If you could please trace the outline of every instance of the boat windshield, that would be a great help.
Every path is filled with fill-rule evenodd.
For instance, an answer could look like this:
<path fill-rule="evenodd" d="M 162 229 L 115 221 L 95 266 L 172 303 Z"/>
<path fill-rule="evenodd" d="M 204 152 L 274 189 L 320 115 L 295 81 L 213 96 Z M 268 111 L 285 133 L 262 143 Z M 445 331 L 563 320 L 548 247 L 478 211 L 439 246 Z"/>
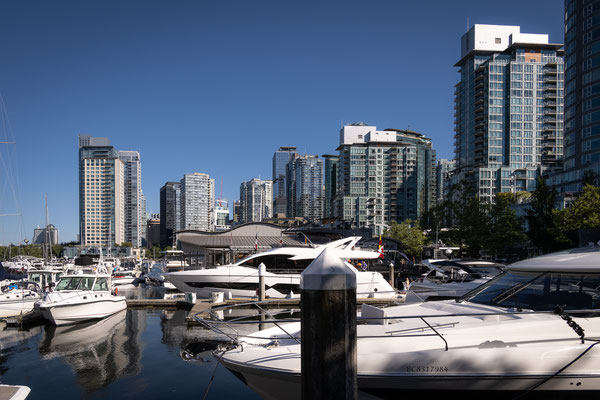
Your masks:
<path fill-rule="evenodd" d="M 314 260 L 310 259 L 292 260 L 290 259 L 294 256 L 290 254 L 265 254 L 261 255 L 248 257 L 242 260 L 238 263 L 240 266 L 256 268 L 262 263 L 263 263 L 268 271 L 275 271 L 279 272 L 288 271 L 302 271 Z"/>
<path fill-rule="evenodd" d="M 94 281 L 94 277 L 62 277 L 57 285 L 55 290 L 59 291 L 64 290 L 92 290 L 93 285 Z"/>
<path fill-rule="evenodd" d="M 432 265 L 436 268 L 433 269 L 427 274 L 426 279 L 430 281 L 441 283 L 458 282 L 469 282 L 478 279 L 494 277 L 500 275 L 503 271 L 500 267 L 493 266 L 469 265 L 469 266 L 450 263 L 436 263 Z"/>
<path fill-rule="evenodd" d="M 553 311 L 558 305 L 567 310 L 575 310 L 596 309 L 600 308 L 600 274 L 563 273 L 549 272 L 543 273 L 535 272 L 522 272 L 510 271 L 498 276 L 487 283 L 466 294 L 456 301 L 468 301 L 474 303 L 509 308 L 526 309 L 536 311 Z"/>
<path fill-rule="evenodd" d="M 98 278 L 95 283 L 94 286 L 93 290 L 96 291 L 106 291 L 108 290 L 108 286 L 107 279 L 105 278 Z"/>

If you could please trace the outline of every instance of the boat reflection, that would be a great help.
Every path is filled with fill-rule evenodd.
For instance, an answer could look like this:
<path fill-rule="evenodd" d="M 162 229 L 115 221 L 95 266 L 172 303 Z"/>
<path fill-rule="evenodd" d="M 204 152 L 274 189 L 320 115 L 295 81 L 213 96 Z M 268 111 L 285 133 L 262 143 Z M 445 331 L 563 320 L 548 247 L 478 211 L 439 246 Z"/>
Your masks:
<path fill-rule="evenodd" d="M 94 391 L 105 387 L 117 380 L 126 376 L 139 374 L 141 367 L 141 348 L 139 335 L 144 331 L 145 321 L 145 314 L 125 310 L 99 321 L 59 327 L 49 325 L 45 327 L 44 336 L 40 343 L 39 351 L 43 359 L 47 360 L 60 357 L 70 365 L 76 375 L 78 383 L 88 391 Z"/>

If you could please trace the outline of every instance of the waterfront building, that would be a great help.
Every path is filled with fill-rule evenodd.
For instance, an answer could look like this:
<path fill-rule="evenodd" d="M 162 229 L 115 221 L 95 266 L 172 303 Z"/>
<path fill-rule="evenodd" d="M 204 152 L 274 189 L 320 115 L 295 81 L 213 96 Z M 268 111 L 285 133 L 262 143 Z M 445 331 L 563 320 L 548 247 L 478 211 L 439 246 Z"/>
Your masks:
<path fill-rule="evenodd" d="M 278 215 L 285 217 L 287 213 L 288 203 L 287 195 L 288 191 L 287 178 L 287 164 L 297 155 L 295 147 L 286 146 L 288 147 L 281 147 L 274 153 L 272 162 L 273 202 L 273 215 Z"/>
<path fill-rule="evenodd" d="M 317 220 L 323 218 L 323 206 L 324 198 L 323 179 L 323 162 L 315 155 L 305 155 L 301 156 L 296 154 L 290 160 L 287 165 L 286 177 L 287 183 L 287 196 L 288 204 L 286 216 L 291 218 L 300 217 L 310 220 Z"/>
<path fill-rule="evenodd" d="M 323 216 L 326 218 L 338 217 L 333 213 L 333 202 L 337 192 L 337 172 L 339 160 L 339 156 L 326 154 L 322 156 L 324 160 L 324 208 L 323 206 L 324 211 Z"/>
<path fill-rule="evenodd" d="M 273 217 L 272 198 L 272 180 L 261 180 L 256 178 L 246 182 L 241 183 L 240 188 L 240 223 L 260 222 L 264 219 Z"/>
<path fill-rule="evenodd" d="M 230 214 L 229 212 L 228 201 L 223 199 L 218 199 L 215 203 L 213 210 L 213 223 L 214 231 L 220 232 L 221 231 L 225 231 L 231 229 Z"/>
<path fill-rule="evenodd" d="M 110 247 L 116 243 L 123 243 L 125 236 L 125 201 L 124 166 L 116 149 L 110 145 L 107 138 L 95 138 L 87 136 L 79 136 L 79 208 L 80 242 L 85 245 Z"/>
<path fill-rule="evenodd" d="M 215 199 L 215 182 L 207 173 L 197 173 L 185 174 L 180 181 L 180 225 L 181 230 L 187 230 L 212 231 L 212 219 L 211 217 Z"/>
<path fill-rule="evenodd" d="M 437 181 L 436 185 L 437 199 L 438 204 L 442 203 L 447 196 L 450 184 L 451 184 L 454 173 L 455 166 L 456 164 L 455 160 L 440 159 L 438 162 L 436 172 L 436 177 Z"/>
<path fill-rule="evenodd" d="M 565 118 L 564 139 L 565 145 L 563 170 L 548 177 L 547 183 L 556 187 L 561 197 L 561 202 L 568 203 L 575 193 L 582 190 L 584 173 L 590 171 L 598 177 L 600 173 L 600 12 L 600 1 L 566 0 L 565 5 L 565 96 Z"/>
<path fill-rule="evenodd" d="M 345 221 L 351 221 L 351 228 L 369 228 L 374 235 L 380 235 L 393 222 L 401 222 L 407 219 L 416 220 L 435 203 L 436 195 L 436 160 L 435 152 L 432 148 L 431 140 L 419 133 L 407 130 L 389 129 L 378 131 L 375 126 L 368 126 L 362 122 L 344 126 L 340 131 L 340 138 L 337 187 L 337 193 L 334 200 L 334 214 Z"/>
<path fill-rule="evenodd" d="M 43 244 L 48 243 L 54 245 L 59 243 L 59 236 L 58 229 L 52 224 L 48 224 L 46 228 L 38 228 L 34 229 L 34 232 L 31 244 Z"/>
<path fill-rule="evenodd" d="M 145 212 L 145 207 L 143 207 L 143 197 L 141 183 L 141 165 L 139 152 L 135 151 L 119 151 L 119 158 L 122 162 L 124 167 L 124 209 L 125 213 L 124 220 L 124 241 L 130 243 L 135 247 L 142 247 L 142 237 L 145 231 L 145 223 L 146 219 Z"/>
<path fill-rule="evenodd" d="M 180 229 L 180 182 L 166 182 L 164 186 L 160 188 L 160 247 L 163 248 L 174 245 L 175 236 L 174 233 Z"/>
<path fill-rule="evenodd" d="M 455 89 L 455 147 L 456 171 L 453 182 L 467 181 L 472 183 L 482 201 L 493 202 L 497 193 L 502 192 L 531 191 L 535 189 L 536 179 L 539 175 L 559 170 L 562 166 L 563 150 L 563 117 L 564 73 L 562 45 L 549 43 L 547 34 L 523 34 L 518 26 L 475 25 L 461 38 L 461 57 L 455 66 L 459 68 L 460 80 Z"/>

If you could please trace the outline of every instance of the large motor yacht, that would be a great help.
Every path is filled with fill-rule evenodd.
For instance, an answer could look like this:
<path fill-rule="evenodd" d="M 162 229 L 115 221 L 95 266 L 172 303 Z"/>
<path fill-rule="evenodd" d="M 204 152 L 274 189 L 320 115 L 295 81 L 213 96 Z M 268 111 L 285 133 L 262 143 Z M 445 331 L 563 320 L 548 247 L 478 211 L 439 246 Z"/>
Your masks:
<path fill-rule="evenodd" d="M 596 395 L 600 389 L 600 305 L 600 246 L 589 246 L 521 261 L 508 266 L 505 272 L 458 299 L 380 308 L 363 305 L 357 330 L 357 374 L 359 398 L 392 398 L 425 392 L 446 397 L 456 396 L 495 398 L 512 398 L 516 396 L 570 398 L 574 396 Z M 301 392 L 301 335 L 299 322 L 290 322 L 239 339 L 233 348 L 219 354 L 220 361 L 264 399 L 299 399 Z"/>
<path fill-rule="evenodd" d="M 126 309 L 126 301 L 124 296 L 113 295 L 110 290 L 110 283 L 111 275 L 103 264 L 86 266 L 79 266 L 65 272 L 52 292 L 46 293 L 43 299 L 36 304 L 37 308 L 41 310 L 45 318 L 57 326 L 104 318 L 120 311 Z"/>
<path fill-rule="evenodd" d="M 230 291 L 233 297 L 256 297 L 259 281 L 258 267 L 262 264 L 266 266 L 265 283 L 265 295 L 271 298 L 283 298 L 300 293 L 300 273 L 327 247 L 333 249 L 342 260 L 374 260 L 379 257 L 379 253 L 371 250 L 361 250 L 354 247 L 362 237 L 348 237 L 319 246 L 309 247 L 281 247 L 251 255 L 234 264 L 199 270 L 193 270 L 167 273 L 163 276 L 181 292 L 195 292 L 200 297 L 209 298 L 213 292 L 222 291 Z M 348 263 L 346 264 L 357 273 L 357 297 L 364 297 L 387 298 L 396 296 L 396 292 L 383 277 L 379 272 L 359 271 Z"/>

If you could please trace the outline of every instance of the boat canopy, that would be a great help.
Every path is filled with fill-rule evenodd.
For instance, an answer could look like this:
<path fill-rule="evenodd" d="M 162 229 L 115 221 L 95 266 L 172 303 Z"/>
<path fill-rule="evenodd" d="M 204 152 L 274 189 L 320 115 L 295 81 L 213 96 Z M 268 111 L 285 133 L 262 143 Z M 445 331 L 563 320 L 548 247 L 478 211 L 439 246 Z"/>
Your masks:
<path fill-rule="evenodd" d="M 562 251 L 524 260 L 511 264 L 507 267 L 509 270 L 520 271 L 547 272 L 581 272 L 583 273 L 600 272 L 600 264 L 598 264 L 598 257 L 600 254 L 600 246 L 593 245 Z"/>

